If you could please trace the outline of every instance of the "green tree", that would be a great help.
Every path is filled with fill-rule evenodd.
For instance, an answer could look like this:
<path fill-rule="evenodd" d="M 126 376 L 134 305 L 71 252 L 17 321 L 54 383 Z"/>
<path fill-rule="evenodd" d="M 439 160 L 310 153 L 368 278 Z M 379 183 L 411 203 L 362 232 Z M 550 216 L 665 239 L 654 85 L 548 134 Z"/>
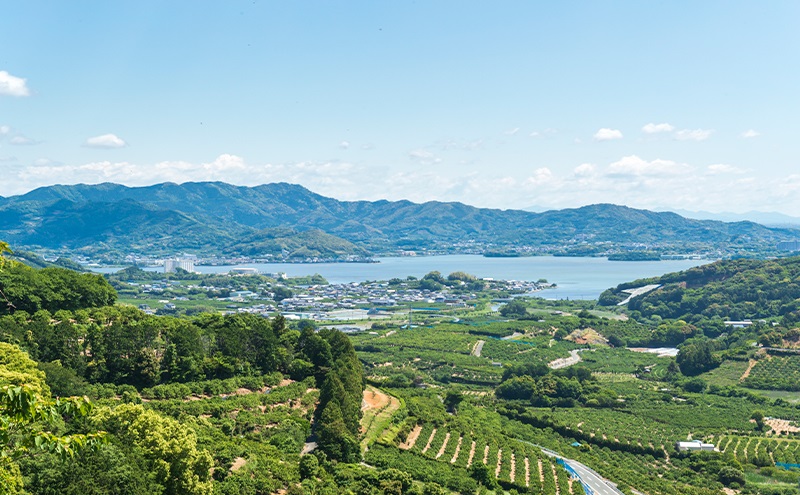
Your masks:
<path fill-rule="evenodd" d="M 94 424 L 107 430 L 114 438 L 114 443 L 119 447 L 130 451 L 143 459 L 145 470 L 154 474 L 154 480 L 164 488 L 164 495 L 192 494 L 199 495 L 209 495 L 213 492 L 210 471 L 214 461 L 207 451 L 199 449 L 197 445 L 197 437 L 193 430 L 174 419 L 162 416 L 154 411 L 144 409 L 142 405 L 122 404 L 113 409 L 99 409 L 93 419 Z"/>

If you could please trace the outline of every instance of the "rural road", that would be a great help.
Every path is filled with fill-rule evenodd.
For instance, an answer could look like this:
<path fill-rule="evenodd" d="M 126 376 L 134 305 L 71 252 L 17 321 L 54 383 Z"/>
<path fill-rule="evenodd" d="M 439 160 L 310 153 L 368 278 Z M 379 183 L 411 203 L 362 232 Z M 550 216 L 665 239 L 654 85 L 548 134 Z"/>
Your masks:
<path fill-rule="evenodd" d="M 552 369 L 558 369 L 570 366 L 576 364 L 581 361 L 581 359 L 578 353 L 585 349 L 570 350 L 570 357 L 557 359 L 549 363 L 548 367 Z"/>
<path fill-rule="evenodd" d="M 561 460 L 577 474 L 585 489 L 588 486 L 587 495 L 625 495 L 611 483 L 603 478 L 595 471 L 580 462 L 566 458 L 551 450 L 529 442 L 518 440 L 518 441 L 541 449 L 544 454 Z"/>
<path fill-rule="evenodd" d="M 622 291 L 630 295 L 624 300 L 618 303 L 617 302 L 617 306 L 621 306 L 626 304 L 633 298 L 659 288 L 661 286 L 658 284 L 653 284 L 631 289 L 626 289 Z"/>
<path fill-rule="evenodd" d="M 623 495 L 622 492 L 585 465 L 574 460 L 562 458 L 566 464 L 574 470 L 579 477 L 582 483 L 588 486 L 592 491 L 592 495 Z"/>
<path fill-rule="evenodd" d="M 472 354 L 477 357 L 481 356 L 482 349 L 485 343 L 485 341 L 481 340 L 479 340 L 476 344 L 473 350 Z"/>

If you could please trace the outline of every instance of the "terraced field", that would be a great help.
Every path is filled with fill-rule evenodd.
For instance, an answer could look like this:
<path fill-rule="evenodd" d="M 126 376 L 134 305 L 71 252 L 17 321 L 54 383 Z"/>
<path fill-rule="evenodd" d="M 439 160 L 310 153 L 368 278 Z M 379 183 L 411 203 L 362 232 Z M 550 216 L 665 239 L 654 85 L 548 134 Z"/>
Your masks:
<path fill-rule="evenodd" d="M 428 424 L 415 426 L 405 442 L 399 444 L 397 448 L 464 469 L 469 469 L 476 463 L 485 464 L 502 487 L 529 490 L 533 487 L 535 493 L 550 494 L 583 494 L 583 489 L 580 483 L 573 483 L 568 472 L 551 458 L 542 453 L 540 449 L 500 435 L 491 438 L 446 427 L 438 428 Z"/>

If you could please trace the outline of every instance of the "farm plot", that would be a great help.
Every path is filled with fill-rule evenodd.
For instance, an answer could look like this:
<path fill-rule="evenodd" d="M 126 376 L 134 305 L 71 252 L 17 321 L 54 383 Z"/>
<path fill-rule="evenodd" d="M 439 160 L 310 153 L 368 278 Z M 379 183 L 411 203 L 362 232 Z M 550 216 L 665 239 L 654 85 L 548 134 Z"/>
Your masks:
<path fill-rule="evenodd" d="M 417 425 L 411 432 L 418 432 L 416 439 L 410 447 L 407 443 L 397 446 L 402 450 L 407 450 L 427 458 L 450 464 L 455 467 L 467 469 L 479 463 L 484 464 L 505 489 L 529 490 L 532 486 L 536 493 L 550 494 L 563 493 L 583 494 L 582 487 L 577 483 L 570 483 L 568 473 L 552 459 L 542 453 L 540 449 L 501 435 L 497 436 L 485 436 L 448 427 L 434 427 L 430 425 Z"/>
<path fill-rule="evenodd" d="M 800 391 L 800 356 L 795 355 L 786 357 L 772 356 L 757 362 L 750 371 L 749 375 L 743 380 L 742 384 L 748 387 L 759 389 L 774 390 Z"/>

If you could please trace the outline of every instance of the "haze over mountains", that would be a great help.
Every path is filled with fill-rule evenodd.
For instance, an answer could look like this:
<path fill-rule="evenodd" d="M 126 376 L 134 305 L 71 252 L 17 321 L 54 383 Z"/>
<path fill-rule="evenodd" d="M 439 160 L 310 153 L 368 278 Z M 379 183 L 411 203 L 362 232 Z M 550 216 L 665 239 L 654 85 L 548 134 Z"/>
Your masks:
<path fill-rule="evenodd" d="M 273 256 L 280 258 L 338 258 L 421 249 L 454 252 L 514 251 L 585 255 L 634 249 L 653 249 L 663 253 L 716 252 L 727 254 L 772 250 L 778 241 L 795 239 L 799 232 L 793 229 L 769 228 L 750 222 L 725 223 L 717 221 L 688 219 L 674 213 L 648 211 L 607 204 L 538 213 L 516 210 L 483 209 L 459 203 L 392 201 L 341 201 L 316 194 L 297 184 L 273 183 L 249 188 L 218 182 L 192 182 L 181 184 L 165 183 L 141 188 L 108 183 L 96 185 L 59 185 L 39 188 L 24 195 L 0 198 L 0 237 L 15 246 L 96 253 L 130 253 L 169 254 L 180 250 L 224 255 Z"/>

